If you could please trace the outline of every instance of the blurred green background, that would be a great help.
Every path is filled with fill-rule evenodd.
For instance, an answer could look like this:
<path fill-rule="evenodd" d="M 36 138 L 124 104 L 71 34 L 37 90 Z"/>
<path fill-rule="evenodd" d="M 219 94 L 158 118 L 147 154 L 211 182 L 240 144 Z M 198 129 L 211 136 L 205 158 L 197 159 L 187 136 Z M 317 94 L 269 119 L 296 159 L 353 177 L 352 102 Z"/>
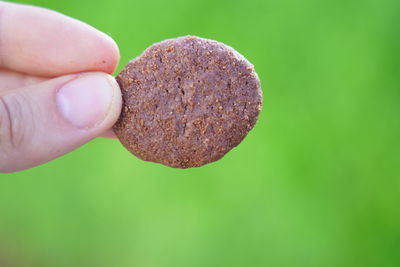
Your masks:
<path fill-rule="evenodd" d="M 181 0 L 123 1 L 76 1 L 34 0 L 24 2 L 51 8 L 81 20 L 111 35 L 119 45 L 122 57 L 119 69 L 148 46 L 163 39 L 190 34 L 222 41 L 238 50 L 254 64 L 263 85 L 264 107 L 257 125 L 244 141 L 221 160 L 197 169 L 178 170 L 142 161 L 129 154 L 117 141 L 104 139 L 95 140 L 67 156 L 33 169 L 14 174 L 0 176 L 0 267 L 92 266 L 101 267 L 147 267 L 322 266 L 400 266 L 400 69 L 400 1 L 338 0 L 334 1 L 308 0 L 256 0 L 194 1 Z"/>

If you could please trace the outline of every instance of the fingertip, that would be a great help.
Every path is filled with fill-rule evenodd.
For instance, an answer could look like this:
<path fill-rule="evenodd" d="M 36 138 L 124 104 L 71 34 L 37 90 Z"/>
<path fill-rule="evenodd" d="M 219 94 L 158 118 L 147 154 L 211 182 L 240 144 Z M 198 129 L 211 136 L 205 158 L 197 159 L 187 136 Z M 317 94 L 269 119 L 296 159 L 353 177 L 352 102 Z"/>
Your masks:
<path fill-rule="evenodd" d="M 0 6 L 2 18 L 0 41 L 2 47 L 0 55 L 0 66 L 4 68 L 39 76 L 52 77 L 68 74 L 81 72 L 96 71 L 112 74 L 118 65 L 120 56 L 118 47 L 116 43 L 110 36 L 83 22 L 47 9 L 19 4 L 5 4 L 0 1 Z"/>
<path fill-rule="evenodd" d="M 101 61 L 101 63 L 99 71 L 101 71 L 105 72 L 109 74 L 113 74 L 117 67 L 119 63 L 120 59 L 120 54 L 118 46 L 114 39 L 108 35 L 104 33 L 100 32 L 102 36 L 103 42 L 104 43 L 102 48 L 104 52 L 104 57 Z"/>
<path fill-rule="evenodd" d="M 119 117 L 121 112 L 122 106 L 122 97 L 121 90 L 118 83 L 112 75 L 104 74 L 111 86 L 113 93 L 113 95 L 112 102 L 108 111 L 108 113 L 107 117 L 103 126 L 103 129 L 109 129 L 115 124 Z"/>
<path fill-rule="evenodd" d="M 59 111 L 63 116 L 65 120 L 69 122 L 71 126 L 82 129 L 90 130 L 97 129 L 96 131 L 100 133 L 111 127 L 117 119 L 119 115 L 121 107 L 120 90 L 118 84 L 112 76 L 101 72 L 91 72 L 89 73 L 83 73 L 62 86 L 57 92 L 57 106 Z"/>

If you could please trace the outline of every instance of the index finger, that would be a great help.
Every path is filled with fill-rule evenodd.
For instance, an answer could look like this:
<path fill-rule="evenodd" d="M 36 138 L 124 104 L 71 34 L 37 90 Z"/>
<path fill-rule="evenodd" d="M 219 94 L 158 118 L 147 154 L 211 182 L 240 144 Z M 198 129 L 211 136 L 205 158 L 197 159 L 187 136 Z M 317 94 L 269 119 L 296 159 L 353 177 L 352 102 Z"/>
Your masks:
<path fill-rule="evenodd" d="M 100 71 L 112 74 L 118 64 L 119 58 L 119 52 L 116 43 L 107 35 L 84 23 L 77 20 L 53 11 L 47 9 L 31 6 L 0 2 L 0 67 L 35 75 L 50 77 L 79 72 L 88 71 Z"/>

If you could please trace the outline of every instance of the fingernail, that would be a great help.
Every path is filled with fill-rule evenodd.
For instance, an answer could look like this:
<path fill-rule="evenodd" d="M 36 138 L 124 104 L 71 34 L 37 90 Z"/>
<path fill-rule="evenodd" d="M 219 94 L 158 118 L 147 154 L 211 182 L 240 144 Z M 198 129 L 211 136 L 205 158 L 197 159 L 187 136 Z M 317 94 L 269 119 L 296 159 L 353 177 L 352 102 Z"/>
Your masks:
<path fill-rule="evenodd" d="M 117 84 L 110 75 L 96 73 L 98 74 L 85 74 L 67 83 L 59 89 L 56 99 L 59 110 L 66 120 L 78 128 L 85 128 L 87 129 L 99 124 L 105 119 L 113 101 L 114 89 Z"/>

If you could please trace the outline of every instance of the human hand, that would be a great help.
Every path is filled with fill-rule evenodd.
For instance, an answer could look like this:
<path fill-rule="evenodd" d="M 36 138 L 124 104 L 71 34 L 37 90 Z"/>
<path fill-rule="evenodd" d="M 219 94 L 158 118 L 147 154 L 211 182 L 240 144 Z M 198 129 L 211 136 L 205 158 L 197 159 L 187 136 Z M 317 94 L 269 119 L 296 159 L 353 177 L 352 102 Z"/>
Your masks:
<path fill-rule="evenodd" d="M 120 114 L 122 101 L 119 86 L 111 75 L 117 66 L 119 59 L 118 47 L 110 37 L 86 24 L 56 12 L 36 7 L 0 2 L 0 172 L 14 172 L 42 164 L 71 151 L 100 135 L 107 135 Z"/>

